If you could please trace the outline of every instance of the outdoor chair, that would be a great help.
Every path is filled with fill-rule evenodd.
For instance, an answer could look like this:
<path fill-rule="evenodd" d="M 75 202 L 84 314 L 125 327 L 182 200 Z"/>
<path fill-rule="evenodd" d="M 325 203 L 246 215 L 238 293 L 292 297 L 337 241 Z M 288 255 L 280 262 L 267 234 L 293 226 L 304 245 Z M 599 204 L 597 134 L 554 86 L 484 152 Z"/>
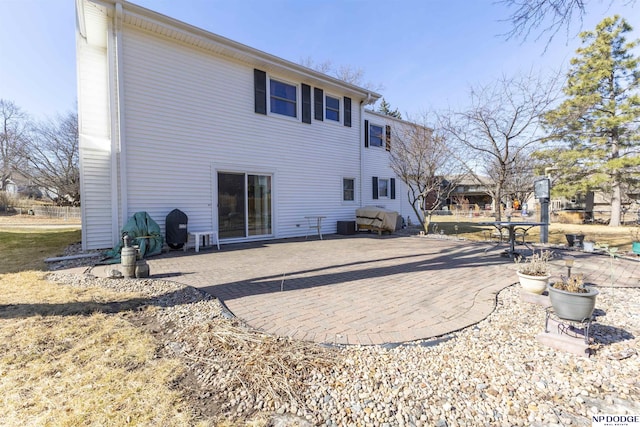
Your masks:
<path fill-rule="evenodd" d="M 527 229 L 519 227 L 514 228 L 515 236 L 515 241 L 517 244 L 519 239 L 522 245 L 525 245 L 525 240 L 527 232 Z"/>

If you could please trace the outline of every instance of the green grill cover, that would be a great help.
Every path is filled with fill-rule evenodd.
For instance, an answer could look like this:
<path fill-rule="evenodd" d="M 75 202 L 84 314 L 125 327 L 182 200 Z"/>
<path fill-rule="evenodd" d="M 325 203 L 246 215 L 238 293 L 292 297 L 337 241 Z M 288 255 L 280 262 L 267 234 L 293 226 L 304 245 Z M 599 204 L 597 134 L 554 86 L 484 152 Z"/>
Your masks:
<path fill-rule="evenodd" d="M 163 239 L 160 228 L 156 222 L 151 218 L 147 212 L 136 212 L 128 221 L 122 229 L 121 235 L 127 234 L 130 239 L 130 244 L 139 246 L 140 255 L 144 258 L 160 254 L 163 246 Z M 123 244 L 122 239 L 114 248 L 104 254 L 106 258 L 102 263 L 111 264 L 120 262 L 120 254 Z"/>

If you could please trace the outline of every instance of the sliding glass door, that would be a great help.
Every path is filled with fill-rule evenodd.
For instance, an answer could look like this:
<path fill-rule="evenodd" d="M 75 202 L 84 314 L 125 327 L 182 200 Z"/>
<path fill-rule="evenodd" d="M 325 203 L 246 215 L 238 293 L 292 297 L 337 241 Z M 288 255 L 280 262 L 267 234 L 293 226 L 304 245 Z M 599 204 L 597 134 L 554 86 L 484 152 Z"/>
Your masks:
<path fill-rule="evenodd" d="M 230 238 L 239 238 L 272 234 L 272 202 L 271 193 L 272 177 L 268 175 L 260 175 L 241 173 L 218 172 L 218 207 L 219 235 L 221 239 Z"/>

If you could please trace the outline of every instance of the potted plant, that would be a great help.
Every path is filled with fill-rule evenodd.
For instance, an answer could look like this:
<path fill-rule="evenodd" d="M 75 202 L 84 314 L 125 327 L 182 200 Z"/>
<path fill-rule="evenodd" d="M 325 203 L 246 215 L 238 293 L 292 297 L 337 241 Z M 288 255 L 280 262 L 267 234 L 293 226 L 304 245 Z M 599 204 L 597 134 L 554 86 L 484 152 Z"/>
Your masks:
<path fill-rule="evenodd" d="M 517 274 L 522 288 L 527 292 L 537 294 L 541 294 L 546 290 L 550 276 L 549 262 L 553 254 L 549 251 L 541 251 L 538 253 L 534 252 L 531 257 L 527 257 L 523 262 L 519 256 L 515 261 L 517 265 Z"/>
<path fill-rule="evenodd" d="M 637 255 L 640 255 L 640 227 L 632 227 L 631 229 L 632 243 L 632 252 Z"/>
<path fill-rule="evenodd" d="M 579 248 L 582 247 L 583 242 L 584 238 L 584 234 L 580 233 L 566 233 L 565 236 L 568 243 L 568 247 L 575 247 Z"/>
<path fill-rule="evenodd" d="M 562 280 L 549 285 L 548 288 L 550 300 L 555 313 L 559 318 L 572 321 L 583 322 L 591 318 L 595 307 L 596 297 L 599 293 L 596 289 L 589 287 L 584 284 L 583 275 L 579 274 L 566 278 L 562 276 Z"/>

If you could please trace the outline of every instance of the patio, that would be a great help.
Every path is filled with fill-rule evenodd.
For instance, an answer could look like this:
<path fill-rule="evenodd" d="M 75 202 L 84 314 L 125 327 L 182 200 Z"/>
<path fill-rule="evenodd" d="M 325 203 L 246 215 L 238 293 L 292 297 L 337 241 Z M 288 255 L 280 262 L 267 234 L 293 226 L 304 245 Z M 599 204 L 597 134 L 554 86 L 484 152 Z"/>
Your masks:
<path fill-rule="evenodd" d="M 148 259 L 152 278 L 172 280 L 202 289 L 220 299 L 232 313 L 254 327 L 270 333 L 315 342 L 342 344 L 379 344 L 404 342 L 437 337 L 477 323 L 494 310 L 497 292 L 517 281 L 513 261 L 500 256 L 501 247 L 485 252 L 488 244 L 433 237 L 360 235 L 346 237 L 335 235 L 325 236 L 324 240 L 293 239 L 221 246 L 223 250 L 205 249 L 198 253 L 175 251 Z M 607 286 L 613 274 L 616 286 L 640 286 L 640 261 L 616 259 L 612 270 L 608 256 L 571 252 L 576 258 L 574 272 L 583 272 L 588 281 Z M 96 266 L 92 272 L 104 277 L 113 266 Z M 554 266 L 556 276 L 564 272 L 562 260 L 556 260 Z"/>

